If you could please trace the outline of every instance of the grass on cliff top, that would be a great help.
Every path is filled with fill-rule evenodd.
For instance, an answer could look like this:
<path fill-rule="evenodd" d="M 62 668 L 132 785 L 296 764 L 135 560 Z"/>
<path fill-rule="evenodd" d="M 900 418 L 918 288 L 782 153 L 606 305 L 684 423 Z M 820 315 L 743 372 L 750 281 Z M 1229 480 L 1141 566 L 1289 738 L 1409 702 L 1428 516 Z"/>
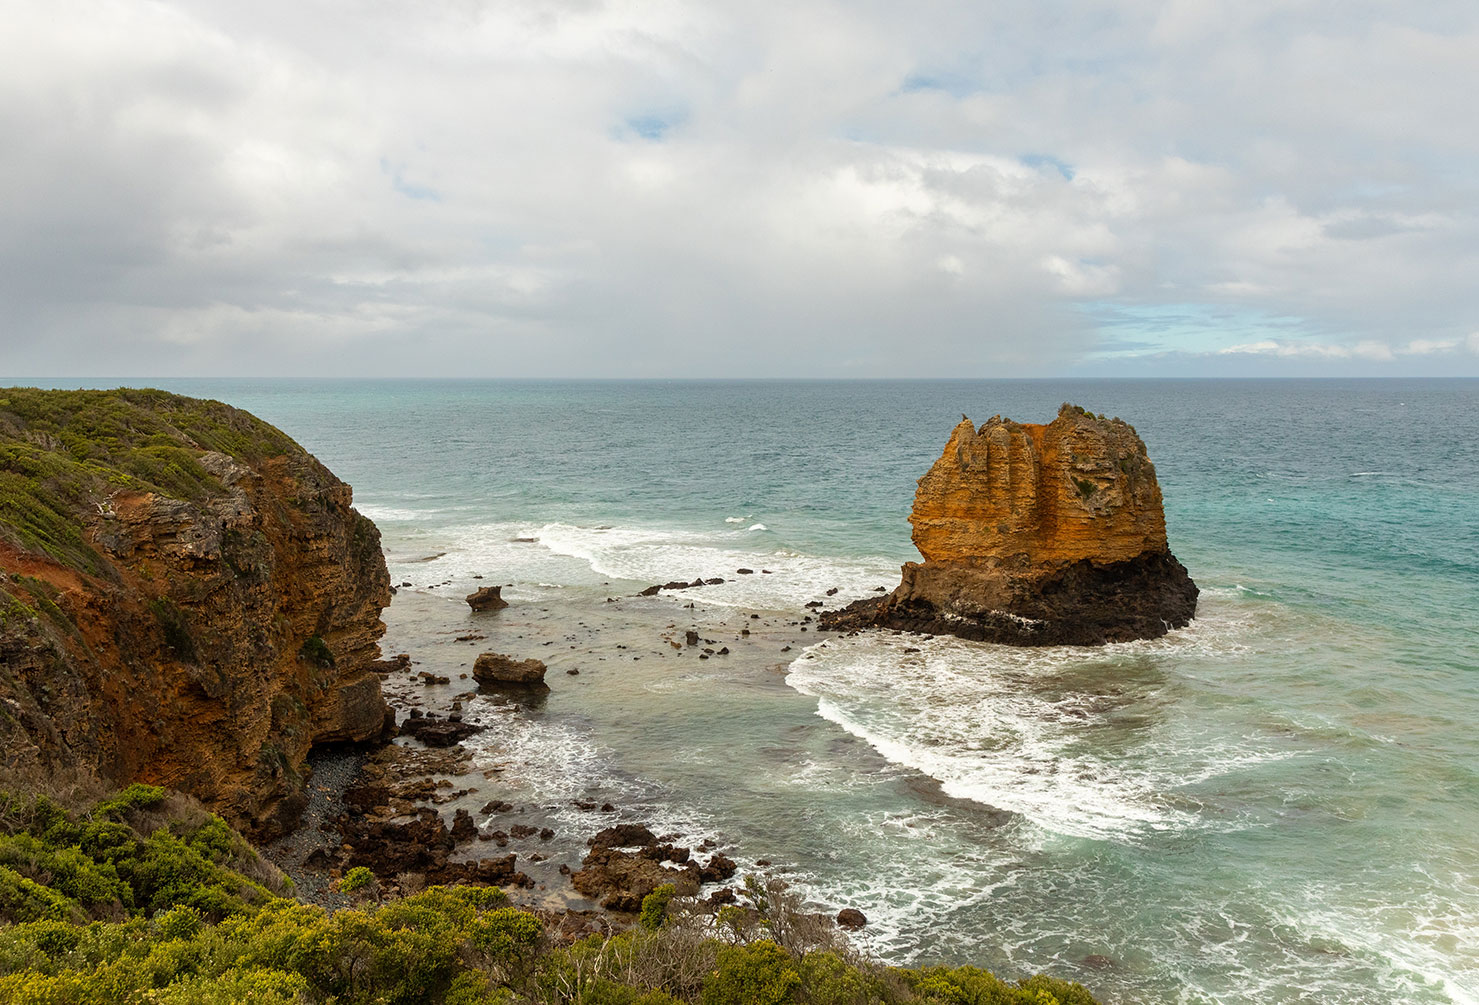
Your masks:
<path fill-rule="evenodd" d="M 222 490 L 220 484 L 197 460 L 202 451 L 217 451 L 247 463 L 301 450 L 285 433 L 245 412 L 216 401 L 189 398 L 157 390 L 137 389 L 60 391 L 29 388 L 0 388 L 0 531 L 23 548 L 43 552 L 63 564 L 91 572 L 101 571 L 102 561 L 85 540 L 77 515 L 97 506 L 118 488 L 148 491 L 183 500 L 200 500 Z"/>
<path fill-rule="evenodd" d="M 219 818 L 158 788 L 136 784 L 115 795 L 69 809 L 49 797 L 0 790 L 0 1003 L 165 1005 L 413 1005 L 948 1005 L 1097 1005 L 1084 987 L 1041 975 L 1010 983 L 975 967 L 887 968 L 858 954 L 778 883 L 746 882 L 742 902 L 713 915 L 664 886 L 645 900 L 639 924 L 624 932 L 567 943 L 533 914 L 512 907 L 497 887 L 434 887 L 403 899 L 380 900 L 375 881 L 357 869 L 340 888 L 356 888 L 361 907 L 332 912 L 291 899 L 286 881 Z"/>

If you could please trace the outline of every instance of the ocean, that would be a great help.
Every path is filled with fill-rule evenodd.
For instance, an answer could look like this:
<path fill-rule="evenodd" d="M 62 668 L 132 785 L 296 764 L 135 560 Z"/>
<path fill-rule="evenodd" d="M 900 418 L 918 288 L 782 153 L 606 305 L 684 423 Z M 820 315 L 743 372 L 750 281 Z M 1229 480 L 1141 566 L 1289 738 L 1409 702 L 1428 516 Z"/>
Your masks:
<path fill-rule="evenodd" d="M 279 425 L 354 487 L 357 506 L 380 526 L 397 595 L 387 614 L 387 648 L 456 670 L 475 652 L 451 640 L 472 618 L 459 598 L 479 584 L 501 582 L 512 607 L 480 622 L 500 649 L 550 663 L 551 695 L 529 706 L 474 702 L 480 765 L 561 830 L 565 860 L 579 861 L 580 800 L 608 801 L 687 838 L 711 834 L 746 867 L 763 860 L 821 907 L 864 910 L 863 946 L 891 963 L 975 963 L 1011 977 L 1042 970 L 1083 982 L 1107 1003 L 1479 1003 L 1479 411 L 1479 380 L 701 382 L 162 380 L 155 386 L 228 401 Z M 1170 545 L 1202 590 L 1196 622 L 1161 639 L 1092 649 L 1022 649 L 884 633 L 842 638 L 802 631 L 806 602 L 839 604 L 897 584 L 899 564 L 914 557 L 907 520 L 915 486 L 962 415 L 1048 422 L 1065 400 L 1131 422 L 1146 442 L 1163 488 Z M 692 624 L 735 653 L 702 661 L 667 644 Z M 633 599 L 644 585 L 697 577 L 727 580 L 700 590 Z"/>

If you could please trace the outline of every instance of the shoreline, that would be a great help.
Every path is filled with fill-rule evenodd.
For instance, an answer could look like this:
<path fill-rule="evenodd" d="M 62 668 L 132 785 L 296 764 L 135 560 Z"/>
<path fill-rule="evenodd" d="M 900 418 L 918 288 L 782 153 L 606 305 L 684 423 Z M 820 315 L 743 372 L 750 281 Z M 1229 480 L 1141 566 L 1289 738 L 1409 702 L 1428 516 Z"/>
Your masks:
<path fill-rule="evenodd" d="M 400 726 L 411 717 L 458 718 L 478 730 L 460 742 L 435 748 L 402 734 L 378 750 L 338 745 L 310 755 L 309 803 L 299 827 L 262 851 L 294 880 L 302 898 L 332 909 L 353 905 L 352 899 L 332 888 L 345 860 L 336 824 L 364 814 L 351 803 L 372 775 L 413 797 L 394 804 L 399 811 L 431 809 L 450 831 L 469 817 L 477 835 L 470 837 L 465 820 L 447 862 L 453 866 L 515 855 L 514 868 L 528 877 L 528 886 L 504 886 L 513 903 L 562 922 L 576 934 L 633 924 L 633 912 L 603 909 L 599 901 L 576 890 L 570 877 L 582 868 L 592 836 L 614 825 L 649 826 L 660 843 L 694 859 L 732 856 L 738 871 L 723 880 L 704 880 L 697 897 L 715 897 L 713 908 L 730 901 L 748 873 L 767 881 L 787 871 L 760 854 L 747 854 L 723 834 L 674 830 L 596 787 L 567 806 L 533 799 L 525 786 L 504 781 L 510 758 L 498 728 L 512 719 L 537 730 L 546 704 L 562 689 L 596 687 L 630 663 L 659 663 L 677 679 L 712 665 L 760 686 L 790 693 L 783 680 L 794 654 L 820 640 L 813 609 L 800 614 L 703 604 L 700 589 L 641 596 L 640 585 L 611 583 L 598 588 L 573 588 L 564 596 L 533 601 L 515 599 L 507 609 L 474 613 L 463 600 L 420 588 L 400 587 L 382 614 L 388 628 L 381 645 L 391 672 L 382 674 L 382 690 Z M 481 688 L 471 674 L 473 657 L 489 651 L 544 661 L 549 691 Z M 395 878 L 381 875 L 381 885 L 403 885 Z M 688 645 L 687 633 L 697 632 L 698 644 Z"/>

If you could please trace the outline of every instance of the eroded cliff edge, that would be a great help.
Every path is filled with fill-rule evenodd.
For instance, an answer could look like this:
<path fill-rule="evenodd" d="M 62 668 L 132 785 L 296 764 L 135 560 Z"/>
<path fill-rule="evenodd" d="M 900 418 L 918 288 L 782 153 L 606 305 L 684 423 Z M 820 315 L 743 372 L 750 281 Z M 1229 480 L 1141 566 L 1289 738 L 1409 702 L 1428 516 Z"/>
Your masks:
<path fill-rule="evenodd" d="M 139 780 L 190 792 L 237 826 L 265 839 L 292 827 L 303 804 L 303 761 L 314 743 L 371 740 L 384 734 L 389 713 L 371 664 L 377 657 L 390 585 L 375 526 L 351 507 L 351 489 L 282 432 L 244 411 L 152 390 L 52 391 L 0 388 L 0 743 L 11 766 L 57 772 L 89 771 L 115 783 Z"/>
<path fill-rule="evenodd" d="M 822 627 L 835 630 L 880 626 L 1018 645 L 1090 645 L 1157 637 L 1188 623 L 1195 614 L 1198 589 L 1168 548 L 1160 487 L 1143 442 L 1131 425 L 1066 404 L 1049 425 L 1018 423 L 996 415 L 978 428 L 965 417 L 953 431 L 941 457 L 919 481 L 912 514 L 913 540 L 925 562 L 904 564 L 901 584 L 887 597 L 862 601 L 822 617 Z"/>

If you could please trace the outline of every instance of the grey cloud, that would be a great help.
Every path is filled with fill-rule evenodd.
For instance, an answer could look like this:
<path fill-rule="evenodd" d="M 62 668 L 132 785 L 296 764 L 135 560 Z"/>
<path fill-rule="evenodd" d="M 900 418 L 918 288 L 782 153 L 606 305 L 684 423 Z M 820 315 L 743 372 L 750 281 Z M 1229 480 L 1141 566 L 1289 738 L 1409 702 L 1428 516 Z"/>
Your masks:
<path fill-rule="evenodd" d="M 1237 328 L 1243 314 L 1284 318 L 1344 352 L 1321 357 L 1258 353 L 1257 366 L 1408 367 L 1439 356 L 1399 351 L 1416 342 L 1462 346 L 1479 324 L 1479 228 L 1467 166 L 1479 158 L 1479 134 L 1460 127 L 1479 76 L 1479 37 L 1473 5 L 1116 3 L 943 4 L 921 12 L 887 5 L 720 5 L 263 2 L 114 5 L 86 0 L 22 0 L 0 45 L 0 368 L 14 375 L 211 373 L 745 375 L 1027 375 L 1175 365 L 1214 374 L 1227 360 L 1207 351 L 1208 317 L 1228 319 L 1223 348 L 1264 339 Z M 1116 311 L 1201 304 L 1200 320 L 1179 326 L 1170 312 L 1151 341 L 1123 335 Z M 1475 354 L 1453 350 L 1441 370 L 1478 372 Z"/>

